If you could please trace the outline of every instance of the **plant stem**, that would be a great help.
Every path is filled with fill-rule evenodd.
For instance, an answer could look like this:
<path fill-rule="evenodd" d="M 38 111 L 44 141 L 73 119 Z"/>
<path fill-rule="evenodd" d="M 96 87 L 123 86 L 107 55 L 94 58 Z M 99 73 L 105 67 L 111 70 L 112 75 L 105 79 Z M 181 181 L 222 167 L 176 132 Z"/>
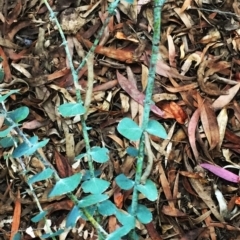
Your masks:
<path fill-rule="evenodd" d="M 152 94 L 154 83 L 156 68 L 156 63 L 158 59 L 159 49 L 160 36 L 161 24 L 161 12 L 163 5 L 165 2 L 165 0 L 154 0 L 154 19 L 153 32 L 152 47 L 152 51 L 149 69 L 148 82 L 146 92 L 146 96 L 144 102 L 144 111 L 142 125 L 141 127 L 143 131 L 143 133 L 141 137 L 139 146 L 137 162 L 135 179 L 135 186 L 133 190 L 133 195 L 131 207 L 131 211 L 132 215 L 136 217 L 137 208 L 138 204 L 138 191 L 136 187 L 136 185 L 139 185 L 141 180 L 143 166 L 144 154 L 145 141 L 145 137 L 144 133 L 148 123 L 149 119 L 150 109 L 152 102 Z"/>

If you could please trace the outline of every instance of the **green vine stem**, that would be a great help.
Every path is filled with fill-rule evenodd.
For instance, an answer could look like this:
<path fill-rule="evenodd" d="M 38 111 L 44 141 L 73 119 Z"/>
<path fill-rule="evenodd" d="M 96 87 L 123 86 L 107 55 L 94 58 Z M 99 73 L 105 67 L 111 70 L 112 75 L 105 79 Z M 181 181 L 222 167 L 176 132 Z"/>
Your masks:
<path fill-rule="evenodd" d="M 144 111 L 142 125 L 141 127 L 143 131 L 140 141 L 138 153 L 136 170 L 135 179 L 135 186 L 141 183 L 141 179 L 143 166 L 144 155 L 145 141 L 145 135 L 144 133 L 148 123 L 149 119 L 150 109 L 152 102 L 152 94 L 154 83 L 156 68 L 156 63 L 158 59 L 159 49 L 160 36 L 161 28 L 161 14 L 162 8 L 165 2 L 165 0 L 154 0 L 154 17 L 153 34 L 152 47 L 152 51 L 149 70 L 148 81 L 146 92 L 146 96 L 144 102 Z M 131 207 L 131 211 L 132 215 L 136 217 L 136 215 L 138 204 L 138 191 L 136 187 L 134 187 L 133 191 L 133 195 Z"/>
<path fill-rule="evenodd" d="M 79 86 L 78 79 L 78 73 L 85 65 L 90 55 L 94 53 L 96 47 L 105 29 L 109 22 L 111 17 L 115 14 L 115 9 L 116 9 L 118 5 L 120 0 L 116 0 L 110 4 L 109 8 L 108 9 L 109 14 L 104 23 L 101 29 L 98 33 L 97 37 L 94 42 L 92 46 L 83 60 L 77 69 L 75 69 L 73 63 L 71 59 L 71 55 L 68 47 L 66 39 L 60 24 L 55 14 L 52 10 L 50 5 L 49 5 L 47 0 L 43 0 L 50 13 L 50 17 L 56 24 L 58 28 L 58 30 L 63 41 L 62 45 L 64 46 L 69 63 L 73 79 L 75 90 L 76 88 L 76 95 L 77 101 L 78 103 L 82 103 L 81 93 L 80 91 L 81 87 Z M 86 150 L 86 154 L 88 161 L 89 169 L 91 177 L 94 177 L 94 167 L 92 158 L 90 154 L 91 149 L 90 144 L 89 136 L 87 130 L 88 130 L 85 119 L 86 115 L 81 115 L 81 122 L 83 134 L 83 137 L 85 142 Z"/>

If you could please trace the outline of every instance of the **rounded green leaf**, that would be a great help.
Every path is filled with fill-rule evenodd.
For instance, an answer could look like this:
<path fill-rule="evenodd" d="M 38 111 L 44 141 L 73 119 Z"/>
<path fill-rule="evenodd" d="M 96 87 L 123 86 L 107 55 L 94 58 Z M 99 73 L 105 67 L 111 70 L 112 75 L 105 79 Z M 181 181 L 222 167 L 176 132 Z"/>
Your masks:
<path fill-rule="evenodd" d="M 22 238 L 21 233 L 19 232 L 17 232 L 14 236 L 12 240 L 21 240 Z"/>
<path fill-rule="evenodd" d="M 110 197 L 109 196 L 105 194 L 93 194 L 95 195 L 90 195 L 86 197 L 85 197 L 81 200 L 79 201 L 78 206 L 79 207 L 84 208 L 106 200 Z"/>
<path fill-rule="evenodd" d="M 151 222 L 152 220 L 152 214 L 149 209 L 145 206 L 141 204 L 138 204 L 137 211 L 137 217 L 140 222 L 144 224 L 147 224 Z"/>
<path fill-rule="evenodd" d="M 14 158 L 20 157 L 24 155 L 30 150 L 35 149 L 34 151 L 36 150 L 35 146 L 38 140 L 38 137 L 36 136 L 34 136 L 30 138 L 29 141 L 32 145 L 33 146 L 30 146 L 26 143 L 24 142 L 17 147 L 13 152 L 13 154 L 12 154 Z"/>
<path fill-rule="evenodd" d="M 132 119 L 128 118 L 123 118 L 120 122 L 117 127 L 117 129 L 119 132 L 121 134 L 126 138 L 130 140 L 135 141 L 139 140 L 142 134 L 142 130 Z"/>
<path fill-rule="evenodd" d="M 121 175 L 118 175 L 115 179 L 116 182 L 119 187 L 124 190 L 128 190 L 132 188 L 134 185 L 134 181 L 131 180 L 127 178 L 124 174 L 119 174 Z"/>
<path fill-rule="evenodd" d="M 4 148 L 12 147 L 16 141 L 16 143 L 18 142 L 18 138 L 8 137 L 6 137 L 0 140 L 0 146 L 2 146 Z"/>
<path fill-rule="evenodd" d="M 133 216 L 126 212 L 124 212 L 118 209 L 116 212 L 116 217 L 121 224 L 124 225 L 128 226 L 130 229 L 134 229 L 135 227 L 135 220 L 134 216 Z"/>
<path fill-rule="evenodd" d="M 29 183 L 27 184 L 32 184 L 39 181 L 45 180 L 51 177 L 54 171 L 52 169 L 48 168 L 45 169 L 41 172 L 37 174 L 32 177 L 27 181 Z"/>
<path fill-rule="evenodd" d="M 98 147 L 92 147 L 90 153 L 94 161 L 99 163 L 103 163 L 107 161 L 108 161 L 109 157 L 108 154 L 109 152 L 107 148 L 103 147 L 104 148 Z"/>
<path fill-rule="evenodd" d="M 8 112 L 8 116 L 16 123 L 17 123 L 25 119 L 29 114 L 29 108 L 24 106 L 19 108 L 18 108 L 12 111 Z"/>
<path fill-rule="evenodd" d="M 42 147 L 46 145 L 48 143 L 49 139 L 46 139 L 40 142 L 37 142 L 38 138 L 39 137 L 35 136 L 29 139 L 29 140 L 32 145 L 33 146 L 30 146 L 26 143 L 25 142 L 19 145 L 13 152 L 12 156 L 16 158 L 19 157 L 24 156 L 22 155 L 28 156 L 33 154 L 37 149 Z"/>
<path fill-rule="evenodd" d="M 61 105 L 60 105 L 58 109 L 58 110 L 63 117 L 71 117 L 81 114 L 79 115 L 83 115 L 86 112 L 85 107 L 81 104 L 83 103 L 66 103 Z"/>
<path fill-rule="evenodd" d="M 155 201 L 157 199 L 158 195 L 158 193 L 155 183 L 148 179 L 144 185 L 142 184 L 140 184 L 136 186 L 138 191 L 142 193 L 145 197 L 151 201 Z"/>
<path fill-rule="evenodd" d="M 99 194 L 103 192 L 109 187 L 110 183 L 108 181 L 98 178 L 91 178 L 91 179 L 84 182 L 83 181 L 82 188 L 85 193 Z"/>
<path fill-rule="evenodd" d="M 48 196 L 49 198 L 51 197 L 63 195 L 67 193 L 71 192 L 76 189 L 80 182 L 82 177 L 81 173 L 77 173 L 69 177 L 61 179 L 58 181 L 57 181 L 55 185 L 51 191 Z"/>
<path fill-rule="evenodd" d="M 66 219 L 66 228 L 71 228 L 75 227 L 77 220 L 83 216 L 83 214 L 81 210 L 76 206 L 74 206 L 68 215 Z"/>
<path fill-rule="evenodd" d="M 41 212 L 32 218 L 31 217 L 31 221 L 36 223 L 37 222 L 38 222 L 44 218 L 47 214 L 49 212 L 45 211 L 41 211 Z"/>
<path fill-rule="evenodd" d="M 148 124 L 147 125 L 146 131 L 151 134 L 155 136 L 157 136 L 161 138 L 165 139 L 167 138 L 167 134 L 165 129 L 164 128 L 158 121 L 154 120 L 149 120 Z"/>
<path fill-rule="evenodd" d="M 104 201 L 98 204 L 98 212 L 103 216 L 107 216 L 114 215 L 116 213 L 116 209 L 117 209 L 115 205 L 109 200 L 105 200 L 107 201 Z"/>
<path fill-rule="evenodd" d="M 106 239 L 107 240 L 118 240 L 122 238 L 124 236 L 128 234 L 131 230 L 131 228 L 129 226 L 125 225 L 121 227 L 120 227 L 110 234 L 108 236 Z"/>
<path fill-rule="evenodd" d="M 0 137 L 6 137 L 15 126 L 10 126 L 4 130 L 0 131 Z"/>

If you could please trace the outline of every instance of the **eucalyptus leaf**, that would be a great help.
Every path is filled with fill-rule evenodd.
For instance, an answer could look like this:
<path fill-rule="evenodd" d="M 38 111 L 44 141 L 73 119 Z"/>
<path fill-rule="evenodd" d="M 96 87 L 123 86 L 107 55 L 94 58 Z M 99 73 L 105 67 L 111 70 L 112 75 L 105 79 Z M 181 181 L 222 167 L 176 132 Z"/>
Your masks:
<path fill-rule="evenodd" d="M 8 117 L 9 117 L 16 123 L 17 123 L 25 119 L 29 114 L 29 108 L 25 106 L 18 108 L 12 111 L 8 112 Z"/>
<path fill-rule="evenodd" d="M 61 235 L 64 231 L 65 230 L 61 229 L 55 232 L 41 235 L 41 238 L 45 239 L 48 238 L 53 238 L 53 237 Z"/>
<path fill-rule="evenodd" d="M 88 180 L 92 178 L 91 173 L 89 170 L 84 170 L 84 174 L 82 178 L 83 182 L 84 181 Z M 101 175 L 101 171 L 99 170 L 95 170 L 94 173 L 94 177 L 97 177 Z"/>
<path fill-rule="evenodd" d="M 0 131 L 0 137 L 2 138 L 7 136 L 10 132 L 16 125 L 11 125 L 13 126 L 10 126 L 4 130 Z"/>
<path fill-rule="evenodd" d="M 45 169 L 41 172 L 37 174 L 32 177 L 27 181 L 29 183 L 27 184 L 32 184 L 39 181 L 45 180 L 51 177 L 54 171 L 52 169 L 48 168 Z"/>
<path fill-rule="evenodd" d="M 41 211 L 41 212 L 32 218 L 31 217 L 31 221 L 35 223 L 40 221 L 41 220 L 46 216 L 48 212 L 46 211 Z"/>
<path fill-rule="evenodd" d="M 108 195 L 104 194 L 94 194 L 83 198 L 79 201 L 78 206 L 79 207 L 83 208 L 88 207 L 97 203 L 99 203 L 108 199 L 109 197 Z"/>
<path fill-rule="evenodd" d="M 0 146 L 2 146 L 4 148 L 12 147 L 14 144 L 15 141 L 17 143 L 18 142 L 18 138 L 10 137 L 6 137 L 0 140 Z"/>
<path fill-rule="evenodd" d="M 134 229 L 135 227 L 135 220 L 134 216 L 133 216 L 126 212 L 120 211 L 122 210 L 117 209 L 116 213 L 116 217 L 121 224 L 124 225 L 128 226 L 130 229 Z"/>
<path fill-rule="evenodd" d="M 145 197 L 151 201 L 155 201 L 157 199 L 158 195 L 158 193 L 155 183 L 148 179 L 147 180 L 145 184 L 140 184 L 136 186 L 137 190 L 142 193 Z"/>
<path fill-rule="evenodd" d="M 58 110 L 63 117 L 71 117 L 81 114 L 79 115 L 83 115 L 86 111 L 85 107 L 81 104 L 83 103 L 66 103 L 61 105 L 60 105 L 58 109 Z"/>
<path fill-rule="evenodd" d="M 91 179 L 84 182 L 83 181 L 82 188 L 85 193 L 99 194 L 103 192 L 109 187 L 110 183 L 108 181 L 98 178 L 94 178 L 96 177 L 92 178 Z"/>
<path fill-rule="evenodd" d="M 33 137 L 29 139 L 29 141 L 32 145 L 30 146 L 26 143 L 24 142 L 17 147 L 13 152 L 12 156 L 16 158 L 19 157 L 24 156 L 22 155 L 28 156 L 33 154 L 37 149 L 42 147 L 46 145 L 48 143 L 49 139 L 46 139 L 40 142 L 36 142 L 38 141 L 38 137 L 37 136 L 33 136 Z"/>
<path fill-rule="evenodd" d="M 166 139 L 167 138 L 167 134 L 165 129 L 164 128 L 158 121 L 154 120 L 149 120 L 148 124 L 147 125 L 146 131 L 151 134 L 160 138 Z"/>
<path fill-rule="evenodd" d="M 137 157 L 138 155 L 138 150 L 136 148 L 129 146 L 131 147 L 127 147 L 126 151 L 129 155 L 133 157 Z"/>
<path fill-rule="evenodd" d="M 58 180 L 55 185 L 51 191 L 48 196 L 50 198 L 56 196 L 64 195 L 65 194 L 74 191 L 80 183 L 82 176 L 82 174 L 81 173 L 77 173 L 69 177 Z"/>
<path fill-rule="evenodd" d="M 94 161 L 99 163 L 103 163 L 107 161 L 108 161 L 109 157 L 108 154 L 109 152 L 107 148 L 103 147 L 104 148 L 98 147 L 92 147 L 90 153 Z"/>
<path fill-rule="evenodd" d="M 129 226 L 125 225 L 124 226 L 117 228 L 114 232 L 110 233 L 106 239 L 107 240 L 118 240 L 122 238 L 124 236 L 128 234 L 131 230 L 131 228 Z"/>
<path fill-rule="evenodd" d="M 17 233 L 13 235 L 15 236 L 11 239 L 14 240 L 21 240 L 22 238 L 21 237 L 21 233 L 17 232 Z"/>
<path fill-rule="evenodd" d="M 11 95 L 15 93 L 19 92 L 19 89 L 15 89 L 17 90 L 10 90 L 7 94 L 3 95 L 0 94 L 0 102 L 2 102 Z"/>
<path fill-rule="evenodd" d="M 133 141 L 136 141 L 140 139 L 142 134 L 142 130 L 132 119 L 128 118 L 123 118 L 119 123 L 117 127 L 118 132 L 124 136 L 126 138 Z"/>
<path fill-rule="evenodd" d="M 138 220 L 142 223 L 145 224 L 150 223 L 152 220 L 152 214 L 149 209 L 145 206 L 141 204 L 138 204 L 137 208 L 137 212 L 136 212 Z M 131 215 L 132 214 L 131 211 L 131 206 L 128 207 L 128 211 Z"/>
<path fill-rule="evenodd" d="M 119 187 L 124 190 L 128 190 L 132 188 L 134 185 L 134 181 L 131 180 L 127 178 L 124 174 L 119 174 L 121 175 L 118 175 L 115 179 L 116 182 Z"/>
<path fill-rule="evenodd" d="M 68 215 L 66 219 L 66 228 L 71 228 L 75 227 L 77 220 L 83 216 L 83 214 L 81 210 L 76 206 L 74 206 Z"/>
<path fill-rule="evenodd" d="M 105 200 L 107 201 L 104 201 L 98 204 L 98 212 L 103 216 L 107 216 L 114 215 L 116 213 L 116 209 L 117 209 L 115 205 L 109 200 Z"/>

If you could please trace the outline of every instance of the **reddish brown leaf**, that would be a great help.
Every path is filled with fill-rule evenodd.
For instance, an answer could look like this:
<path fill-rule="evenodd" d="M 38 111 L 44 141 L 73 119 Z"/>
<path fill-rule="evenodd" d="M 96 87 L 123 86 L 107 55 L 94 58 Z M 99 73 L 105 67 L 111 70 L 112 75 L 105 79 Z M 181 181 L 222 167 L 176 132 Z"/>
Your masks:
<path fill-rule="evenodd" d="M 196 228 L 196 229 L 189 231 L 185 234 L 182 236 L 180 240 L 193 240 L 197 239 L 202 232 L 206 230 L 206 228 Z"/>
<path fill-rule="evenodd" d="M 59 174 L 61 178 L 64 178 L 72 175 L 73 173 L 72 168 L 67 158 L 63 156 L 55 150 L 55 154 L 54 155 L 56 163 L 56 166 Z"/>
<path fill-rule="evenodd" d="M 127 92 L 132 98 L 140 104 L 143 105 L 144 99 L 145 99 L 145 95 L 143 93 L 139 92 L 135 85 L 132 81 L 127 80 L 124 76 L 117 71 L 117 78 L 119 83 L 123 90 Z M 158 115 L 158 116 L 163 117 L 164 117 L 164 112 L 160 110 L 155 104 L 151 105 L 151 111 Z"/>
<path fill-rule="evenodd" d="M 184 124 L 187 119 L 188 116 L 187 115 L 185 112 L 179 105 L 172 101 L 171 103 L 170 101 L 170 106 L 169 104 L 172 113 L 177 122 L 181 124 Z"/>
<path fill-rule="evenodd" d="M 162 239 L 159 234 L 156 230 L 153 223 L 151 222 L 147 224 L 145 224 L 145 226 L 146 228 L 150 237 L 151 237 L 151 240 L 162 240 Z"/>
<path fill-rule="evenodd" d="M 200 112 L 201 120 L 204 130 L 210 146 L 210 149 L 214 149 L 218 144 L 220 140 L 219 129 L 216 116 L 214 111 L 209 102 L 209 101 L 206 100 L 200 108 Z"/>
<path fill-rule="evenodd" d="M 177 209 L 176 208 L 165 205 L 162 207 L 162 211 L 165 215 L 170 216 L 178 217 L 182 217 L 186 216 L 186 214 Z"/>
<path fill-rule="evenodd" d="M 11 230 L 11 234 L 10 239 L 12 240 L 15 234 L 18 232 L 20 224 L 21 214 L 21 205 L 20 196 L 20 192 L 18 189 L 17 193 L 17 197 L 15 202 L 15 206 L 13 216 L 13 220 Z"/>

